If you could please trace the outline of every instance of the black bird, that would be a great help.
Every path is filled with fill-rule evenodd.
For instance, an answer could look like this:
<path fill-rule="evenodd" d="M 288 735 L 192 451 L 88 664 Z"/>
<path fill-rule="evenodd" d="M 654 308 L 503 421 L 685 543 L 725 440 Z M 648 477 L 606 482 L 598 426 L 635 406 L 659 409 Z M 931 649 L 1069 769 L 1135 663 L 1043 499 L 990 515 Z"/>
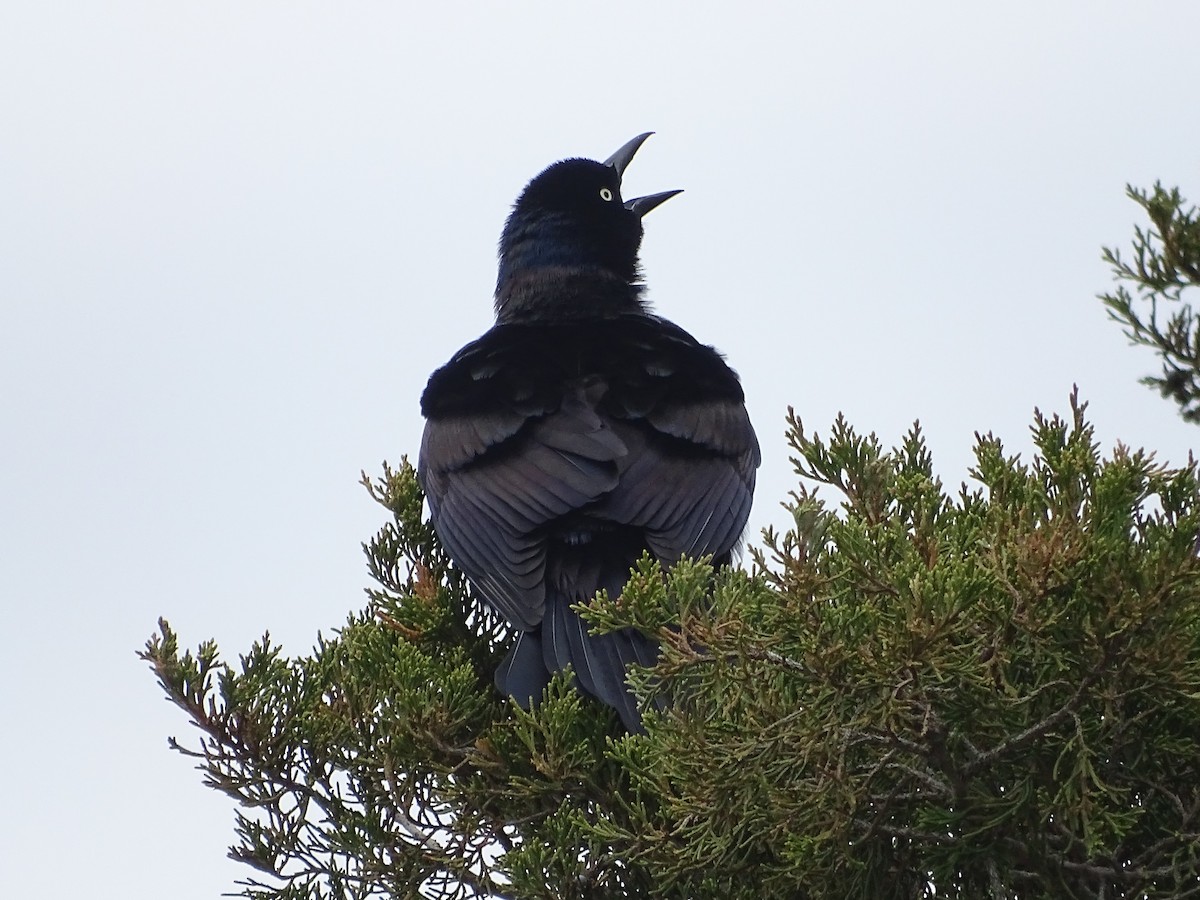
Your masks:
<path fill-rule="evenodd" d="M 549 166 L 525 187 L 506 222 L 499 246 L 499 272 L 495 296 L 496 325 L 432 375 L 421 400 L 425 427 L 418 470 L 437 532 L 448 553 L 490 605 L 518 632 L 517 642 L 495 675 L 498 688 L 525 707 L 538 699 L 552 674 L 570 664 L 581 689 L 617 710 L 627 730 L 641 730 L 641 718 L 625 682 L 627 664 L 653 665 L 657 644 L 632 630 L 596 636 L 570 607 L 604 590 L 617 597 L 644 550 L 669 566 L 681 558 L 711 554 L 716 564 L 728 564 L 747 522 L 760 454 L 738 378 L 715 350 L 646 308 L 638 261 L 643 215 L 680 191 L 670 191 L 622 201 L 621 176 L 649 133 L 629 141 L 604 162 L 572 158 Z"/>

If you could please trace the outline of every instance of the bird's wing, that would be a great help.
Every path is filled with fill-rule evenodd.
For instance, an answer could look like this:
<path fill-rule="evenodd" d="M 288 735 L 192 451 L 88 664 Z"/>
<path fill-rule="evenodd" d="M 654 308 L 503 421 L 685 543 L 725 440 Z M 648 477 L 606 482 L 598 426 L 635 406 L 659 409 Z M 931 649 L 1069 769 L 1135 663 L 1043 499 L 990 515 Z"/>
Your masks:
<path fill-rule="evenodd" d="M 644 531 L 646 545 L 663 561 L 710 554 L 723 563 L 737 544 L 749 515 L 759 451 L 736 376 L 716 352 L 669 322 L 646 315 L 595 322 L 542 327 L 498 326 L 462 351 L 432 377 L 421 402 L 427 421 L 418 470 L 439 535 L 453 559 L 510 623 L 528 629 L 540 622 L 545 607 L 546 545 L 551 524 L 574 513 Z"/>
<path fill-rule="evenodd" d="M 487 340 L 468 346 L 432 378 L 422 403 L 427 416 L 418 472 L 439 535 L 448 552 L 503 616 L 519 628 L 532 628 L 542 620 L 545 598 L 546 534 L 543 526 L 590 504 L 617 486 L 618 460 L 627 455 L 627 447 L 594 408 L 603 383 L 583 378 L 565 386 L 560 373 L 549 383 L 538 359 L 521 356 L 519 342 Z"/>
<path fill-rule="evenodd" d="M 618 421 L 617 429 L 630 449 L 617 489 L 601 506 L 606 517 L 646 529 L 649 546 L 658 557 L 670 563 L 682 556 L 713 555 L 719 563 L 725 561 L 740 539 L 749 515 L 760 451 L 737 378 L 713 348 L 701 345 L 683 330 L 665 320 L 649 318 L 629 350 L 629 360 L 619 368 L 626 376 L 615 380 L 604 403 Z"/>

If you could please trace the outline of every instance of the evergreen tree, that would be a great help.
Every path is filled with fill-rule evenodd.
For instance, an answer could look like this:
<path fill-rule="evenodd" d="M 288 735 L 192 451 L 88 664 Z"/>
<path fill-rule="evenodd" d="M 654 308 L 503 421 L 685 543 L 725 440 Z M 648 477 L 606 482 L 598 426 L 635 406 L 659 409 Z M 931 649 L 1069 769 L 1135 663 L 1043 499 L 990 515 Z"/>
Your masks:
<path fill-rule="evenodd" d="M 1200 422 L 1200 318 L 1182 298 L 1185 289 L 1200 287 L 1200 214 L 1195 206 L 1189 207 L 1177 188 L 1168 191 L 1158 182 L 1150 193 L 1127 185 L 1127 195 L 1144 209 L 1150 220 L 1151 228 L 1135 227 L 1131 262 L 1123 258 L 1117 250 L 1105 248 L 1102 255 L 1112 268 L 1118 285 L 1114 292 L 1101 295 L 1112 319 L 1120 323 L 1132 343 L 1153 347 L 1162 359 L 1162 375 L 1144 377 L 1141 382 L 1159 390 L 1163 396 L 1176 402 L 1185 421 Z M 1126 285 L 1132 285 L 1136 295 L 1130 293 Z"/>
<path fill-rule="evenodd" d="M 1195 466 L 1173 470 L 1121 445 L 1103 459 L 1074 396 L 1070 415 L 1034 418 L 1035 457 L 1023 463 L 991 435 L 977 436 L 974 487 L 944 490 L 917 426 L 892 450 L 840 420 L 821 438 L 790 418 L 790 441 L 800 482 L 789 502 L 794 524 L 785 534 L 767 533 L 748 573 L 685 560 L 666 573 L 644 559 L 619 602 L 602 595 L 584 608 L 594 628 L 636 627 L 663 642 L 659 666 L 632 676 L 646 709 L 646 735 L 624 735 L 615 714 L 555 678 L 540 706 L 527 714 L 496 694 L 491 680 L 509 637 L 479 606 L 422 518 L 422 497 L 408 462 L 364 483 L 390 518 L 364 548 L 375 582 L 370 606 L 306 655 L 286 659 L 266 636 L 234 665 L 223 664 L 212 641 L 183 654 L 166 621 L 143 652 L 169 696 L 203 732 L 196 746 L 171 745 L 199 762 L 208 783 L 239 802 L 233 856 L 254 867 L 242 895 L 256 898 L 479 897 L 530 898 L 1156 898 L 1200 896 L 1200 565 L 1193 546 L 1200 523 Z M 648 700 L 664 690 L 672 701 L 660 712 Z"/>

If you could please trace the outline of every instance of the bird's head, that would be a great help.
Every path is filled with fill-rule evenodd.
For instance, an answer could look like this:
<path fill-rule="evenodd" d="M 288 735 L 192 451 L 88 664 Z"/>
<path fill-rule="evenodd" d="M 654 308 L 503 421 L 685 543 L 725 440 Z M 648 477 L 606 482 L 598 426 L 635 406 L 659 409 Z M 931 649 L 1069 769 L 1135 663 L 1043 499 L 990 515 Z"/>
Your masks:
<path fill-rule="evenodd" d="M 638 252 L 643 232 L 641 217 L 680 191 L 674 190 L 627 200 L 622 199 L 621 184 L 624 171 L 650 132 L 634 137 L 603 162 L 577 158 L 556 162 L 533 179 L 523 190 L 505 224 L 499 247 L 500 264 L 496 292 L 497 319 L 502 322 L 515 320 L 601 316 L 640 307 Z"/>

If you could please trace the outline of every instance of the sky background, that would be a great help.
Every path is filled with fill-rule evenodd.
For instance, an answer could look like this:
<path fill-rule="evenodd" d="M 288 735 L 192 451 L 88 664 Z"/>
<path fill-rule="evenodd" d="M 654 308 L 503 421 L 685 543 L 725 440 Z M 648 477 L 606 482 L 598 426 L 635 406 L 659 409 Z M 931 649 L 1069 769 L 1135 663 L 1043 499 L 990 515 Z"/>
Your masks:
<path fill-rule="evenodd" d="M 0 658 L 0 761 L 6 782 L 0 841 L 6 897 L 215 898 L 248 872 L 223 857 L 232 839 L 233 807 L 165 744 L 170 733 L 193 743 L 197 734 L 134 655 L 164 614 L 189 646 L 213 636 L 231 659 L 267 630 L 295 654 L 364 605 L 368 579 L 359 546 L 384 520 L 357 480 L 419 449 L 419 396 L 429 373 L 490 326 L 496 240 L 513 198 L 542 167 L 565 156 L 605 157 L 637 132 L 656 130 L 626 174 L 626 195 L 687 189 L 647 218 L 642 260 L 655 309 L 722 350 L 741 375 L 764 452 L 750 534 L 787 521 L 778 504 L 793 484 L 782 434 L 788 404 L 818 433 L 840 412 L 890 446 L 919 418 L 943 480 L 954 487 L 968 475 L 974 431 L 993 431 L 1028 459 L 1032 410 L 1063 411 L 1077 383 L 1105 449 L 1120 440 L 1182 463 L 1200 435 L 1136 378 L 1158 368 L 1150 352 L 1130 347 L 1094 296 L 1112 284 L 1099 248 L 1127 245 L 1139 213 L 1123 186 L 1161 180 L 1200 200 L 1200 3 L 1174 2 L 731 4 L 3 2 L 0 11 L 0 597 L 5 649 Z"/>

